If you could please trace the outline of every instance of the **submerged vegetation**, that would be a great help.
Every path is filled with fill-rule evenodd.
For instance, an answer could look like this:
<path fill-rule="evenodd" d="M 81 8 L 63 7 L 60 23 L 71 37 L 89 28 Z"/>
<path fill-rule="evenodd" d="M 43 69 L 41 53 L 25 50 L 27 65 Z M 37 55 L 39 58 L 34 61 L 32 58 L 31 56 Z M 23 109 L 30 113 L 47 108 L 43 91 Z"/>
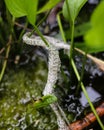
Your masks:
<path fill-rule="evenodd" d="M 47 1 L 41 0 L 6 0 L 1 2 L 0 9 L 0 68 L 1 71 L 0 76 L 0 130 L 20 130 L 18 129 L 26 130 L 56 130 L 59 126 L 59 130 L 67 130 L 72 128 L 69 122 L 73 122 L 79 118 L 84 110 L 85 106 L 81 105 L 80 99 L 83 92 L 91 109 L 94 114 L 101 129 L 104 130 L 104 126 L 103 123 L 95 109 L 94 105 L 87 91 L 87 87 L 96 87 L 93 83 L 94 77 L 95 79 L 97 74 L 102 80 L 104 77 L 104 64 L 103 60 L 104 56 L 103 52 L 104 50 L 104 41 L 103 37 L 104 31 L 104 20 L 103 16 L 104 12 L 104 1 L 102 0 L 97 6 L 95 3 L 94 9 L 86 17 L 86 12 L 82 13 L 87 8 L 88 2 L 87 0 L 51 0 Z M 22 38 L 25 32 L 31 32 L 28 37 L 28 44 L 33 44 L 33 45 L 37 42 L 35 48 L 34 46 L 26 45 L 23 42 Z M 102 91 L 103 83 L 98 83 L 99 88 L 96 93 L 100 93 L 100 100 L 103 101 L 103 92 L 99 90 L 101 89 Z M 53 44 L 54 39 L 49 40 L 51 35 L 53 37 L 60 38 L 61 40 L 59 40 Z M 62 50 L 64 45 L 70 47 L 66 49 L 59 52 L 60 47 Z M 48 90 L 43 93 L 44 87 Z M 46 34 L 50 36 L 45 38 L 44 34 Z M 97 54 L 103 57 L 97 58 Z M 92 53 L 96 56 L 93 56 L 88 53 Z M 84 22 L 84 17 L 88 18 Z M 47 58 L 49 54 L 49 64 Z M 61 58 L 61 68 L 59 63 Z M 62 38 L 64 42 L 60 43 Z M 38 47 L 38 44 L 44 47 Z M 87 84 L 91 79 L 91 83 Z M 49 26 L 47 25 L 51 25 L 49 30 Z M 60 59 L 58 58 L 60 53 Z M 38 39 L 38 42 L 35 40 Z M 32 38 L 32 42 L 30 41 Z M 90 9 L 90 3 L 89 6 Z"/>

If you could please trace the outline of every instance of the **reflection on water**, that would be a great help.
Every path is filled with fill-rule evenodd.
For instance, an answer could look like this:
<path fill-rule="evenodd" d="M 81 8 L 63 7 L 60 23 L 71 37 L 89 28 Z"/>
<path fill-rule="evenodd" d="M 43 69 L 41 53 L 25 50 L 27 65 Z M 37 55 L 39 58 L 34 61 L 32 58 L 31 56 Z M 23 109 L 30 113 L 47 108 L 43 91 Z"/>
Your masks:
<path fill-rule="evenodd" d="M 86 87 L 87 92 L 91 101 L 94 102 L 100 99 L 102 98 L 100 97 L 102 97 L 100 93 L 99 93 L 94 89 L 91 87 Z M 88 102 L 83 92 L 81 92 L 81 98 L 79 99 L 83 107 L 85 107 L 88 103 Z"/>

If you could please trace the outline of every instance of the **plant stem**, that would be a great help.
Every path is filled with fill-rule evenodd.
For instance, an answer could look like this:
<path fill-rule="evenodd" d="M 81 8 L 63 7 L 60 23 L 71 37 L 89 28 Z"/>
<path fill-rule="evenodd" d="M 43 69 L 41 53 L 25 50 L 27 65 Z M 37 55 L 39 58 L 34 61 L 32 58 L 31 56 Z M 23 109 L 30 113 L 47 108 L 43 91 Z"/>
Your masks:
<path fill-rule="evenodd" d="M 62 38 L 65 43 L 66 43 L 65 33 L 64 33 L 62 25 L 60 18 L 60 14 L 63 12 L 59 12 L 57 15 L 58 26 L 59 26 Z"/>
<path fill-rule="evenodd" d="M 48 43 L 40 31 L 36 25 L 34 25 L 34 27 L 33 31 L 30 33 L 29 38 L 33 33 L 35 30 L 36 32 L 41 38 L 48 47 L 49 47 L 49 44 Z"/>
<path fill-rule="evenodd" d="M 81 83 L 83 79 L 85 66 L 86 62 L 87 54 L 86 52 L 83 58 L 82 65 L 81 75 L 80 73 L 81 77 L 80 75 L 80 80 L 76 89 L 76 93 L 75 91 L 76 95 L 77 95 L 79 91 L 81 84 Z"/>
<path fill-rule="evenodd" d="M 7 63 L 7 59 L 9 55 L 11 45 L 10 45 L 12 38 L 11 34 L 9 37 L 9 41 L 8 44 L 9 44 L 7 48 L 6 54 L 6 58 L 3 64 L 3 65 L 0 75 L 0 83 L 2 79 L 6 68 Z"/>
<path fill-rule="evenodd" d="M 51 10 L 49 10 L 46 14 L 39 22 L 37 25 L 37 27 L 43 23 L 43 22 L 48 16 Z"/>
<path fill-rule="evenodd" d="M 99 117 L 90 99 L 86 90 L 82 81 L 81 80 L 81 84 L 80 84 L 84 94 L 86 98 L 87 99 L 90 106 L 93 112 L 94 113 L 99 124 L 102 129 L 103 130 L 104 130 L 104 126 Z M 78 72 L 75 64 L 73 60 L 71 60 L 71 63 L 73 67 L 75 73 L 78 80 L 79 82 L 80 80 L 80 76 Z"/>
<path fill-rule="evenodd" d="M 94 113 L 99 124 L 102 129 L 103 130 L 104 130 L 104 127 L 95 109 L 92 103 L 91 102 L 87 92 L 82 81 L 81 82 L 81 78 L 79 74 L 75 64 L 73 60 L 73 56 L 74 44 L 74 21 L 72 21 L 71 23 L 70 21 L 71 33 L 71 45 L 69 55 L 70 60 L 70 64 L 71 64 L 73 68 L 77 78 L 80 83 L 82 89 L 84 94 L 87 99 L 90 106 L 93 112 Z"/>
<path fill-rule="evenodd" d="M 74 22 L 72 22 L 71 24 L 70 22 L 71 32 L 71 42 L 69 55 L 70 59 L 70 61 L 73 57 L 74 44 Z"/>
<path fill-rule="evenodd" d="M 84 94 L 87 99 L 90 106 L 93 112 L 94 113 L 99 124 L 102 129 L 103 130 L 104 130 L 104 127 L 95 109 L 92 103 L 91 102 L 87 92 L 82 81 L 84 69 L 82 71 L 83 71 L 81 77 L 80 76 L 77 69 L 75 64 L 73 60 L 73 56 L 74 44 L 74 21 L 70 21 L 70 19 L 69 17 L 69 21 L 71 30 L 71 45 L 69 55 L 70 60 L 70 64 L 71 64 L 73 68 L 77 78 L 79 82 L 79 84 L 80 84 Z M 70 15 L 70 13 L 68 5 L 68 0 L 66 0 L 67 10 L 70 17 Z M 84 64 L 83 67 L 84 68 Z"/>

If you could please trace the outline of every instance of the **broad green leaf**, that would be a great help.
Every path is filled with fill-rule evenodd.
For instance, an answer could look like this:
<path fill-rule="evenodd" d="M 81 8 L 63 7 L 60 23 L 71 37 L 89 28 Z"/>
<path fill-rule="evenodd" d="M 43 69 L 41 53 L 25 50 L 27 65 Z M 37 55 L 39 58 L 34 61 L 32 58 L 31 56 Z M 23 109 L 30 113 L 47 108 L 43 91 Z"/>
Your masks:
<path fill-rule="evenodd" d="M 62 0 L 50 0 L 37 12 L 40 13 L 41 13 L 51 9 L 61 1 Z"/>
<path fill-rule="evenodd" d="M 27 17 L 30 23 L 33 25 L 35 24 L 37 12 L 38 0 L 24 0 L 25 2 L 25 3 L 24 7 L 27 12 Z"/>
<path fill-rule="evenodd" d="M 14 17 L 18 17 L 25 16 L 27 14 L 25 10 L 24 9 L 23 2 L 20 2 L 24 0 L 5 0 L 6 5 L 10 12 Z"/>
<path fill-rule="evenodd" d="M 57 101 L 57 97 L 53 95 L 47 95 L 45 96 L 44 96 L 39 100 L 34 103 L 34 108 L 38 109 L 39 108 L 47 106 L 52 103 L 56 102 Z"/>
<path fill-rule="evenodd" d="M 92 27 L 91 28 L 86 34 L 84 38 L 86 42 L 86 46 L 91 49 L 95 52 L 104 51 L 104 1 L 100 3 L 93 13 L 91 17 L 91 23 Z"/>
<path fill-rule="evenodd" d="M 79 12 L 83 6 L 87 1 L 88 0 L 65 0 L 63 7 L 63 14 L 67 21 L 68 20 L 70 19 L 71 22 L 74 22 Z M 68 2 L 68 6 L 67 4 Z"/>
<path fill-rule="evenodd" d="M 36 19 L 36 15 L 37 11 L 38 0 L 5 0 L 6 5 L 8 9 L 13 16 L 17 18 L 24 16 L 27 16 L 28 19 L 31 24 L 34 25 Z"/>

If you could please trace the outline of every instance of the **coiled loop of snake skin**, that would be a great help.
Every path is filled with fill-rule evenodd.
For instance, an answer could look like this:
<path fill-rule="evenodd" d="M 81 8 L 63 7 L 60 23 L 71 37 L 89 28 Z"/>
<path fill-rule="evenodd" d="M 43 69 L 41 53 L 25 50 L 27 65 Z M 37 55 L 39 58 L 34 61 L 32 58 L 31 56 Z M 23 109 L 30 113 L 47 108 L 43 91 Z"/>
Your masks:
<path fill-rule="evenodd" d="M 51 37 L 45 36 L 44 37 L 49 44 L 49 47 L 46 46 L 46 45 L 39 36 L 32 35 L 30 38 L 29 35 L 31 33 L 26 33 L 25 35 L 24 33 L 23 40 L 26 44 L 37 46 L 41 46 L 48 50 L 49 54 L 48 75 L 47 82 L 45 88 L 43 92 L 43 95 L 54 94 L 54 86 L 58 78 L 58 73 L 60 70 L 60 66 L 61 64 L 59 54 L 59 49 L 64 49 L 69 50 L 70 48 L 70 46 L 66 44 L 65 44 L 61 41 Z M 57 117 L 57 121 L 59 128 L 59 130 L 69 130 L 69 129 L 66 124 L 63 118 L 62 119 L 62 115 L 60 115 L 60 111 L 58 109 L 58 105 L 56 103 L 52 103 L 54 104 L 51 104 L 51 106 Z"/>
<path fill-rule="evenodd" d="M 51 94 L 52 94 L 54 90 L 53 88 L 58 78 L 58 73 L 60 70 L 60 65 L 61 63 L 60 64 L 59 51 L 57 50 L 61 49 L 65 49 L 69 50 L 70 48 L 71 47 L 67 44 L 65 44 L 60 40 L 56 39 L 52 37 L 44 36 L 44 37 L 47 41 L 49 43 L 49 47 L 47 47 L 47 46 L 44 42 L 44 40 L 43 42 L 39 36 L 32 35 L 30 38 L 29 35 L 31 33 L 26 33 L 25 35 L 24 33 L 23 40 L 26 44 L 37 46 L 41 46 L 48 50 L 49 54 L 49 61 L 48 70 L 49 68 L 48 72 L 48 76 L 47 81 L 45 88 L 43 92 L 44 95 Z"/>

